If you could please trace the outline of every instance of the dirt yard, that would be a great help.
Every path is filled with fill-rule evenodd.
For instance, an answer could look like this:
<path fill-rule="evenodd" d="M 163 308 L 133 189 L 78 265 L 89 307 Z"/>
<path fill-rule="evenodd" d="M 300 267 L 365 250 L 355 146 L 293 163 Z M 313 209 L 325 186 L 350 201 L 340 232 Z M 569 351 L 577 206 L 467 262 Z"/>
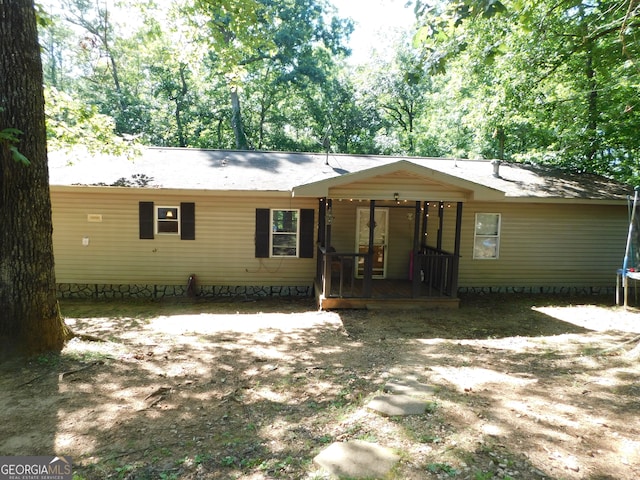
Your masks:
<path fill-rule="evenodd" d="M 311 300 L 186 303 L 63 302 L 60 308 L 75 332 L 100 337 L 103 342 L 74 338 L 61 355 L 0 363 L 0 455 L 72 455 L 77 479 L 327 479 L 312 458 L 332 442 L 359 439 L 389 447 L 402 457 L 391 479 L 598 479 L 635 480 L 640 478 L 640 361 L 629 353 L 640 341 L 640 312 L 605 305 L 611 298 L 550 298 L 495 295 L 463 298 L 460 310 L 316 312 Z M 385 418 L 365 408 L 389 380 L 409 377 L 437 388 L 426 415 Z"/>

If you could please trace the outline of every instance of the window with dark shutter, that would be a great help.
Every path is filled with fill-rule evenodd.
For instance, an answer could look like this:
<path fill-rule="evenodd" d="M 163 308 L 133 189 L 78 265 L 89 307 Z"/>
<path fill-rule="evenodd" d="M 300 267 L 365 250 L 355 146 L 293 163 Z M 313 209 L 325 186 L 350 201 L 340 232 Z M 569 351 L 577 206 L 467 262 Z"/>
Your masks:
<path fill-rule="evenodd" d="M 154 239 L 154 202 L 139 202 L 139 239 Z"/>
<path fill-rule="evenodd" d="M 256 209 L 255 240 L 255 258 L 283 257 L 302 258 L 313 258 L 315 249 L 314 234 L 315 229 L 314 218 L 315 211 L 311 209 L 296 210 L 292 209 Z"/>
<path fill-rule="evenodd" d="M 195 240 L 195 203 L 191 202 L 184 202 L 180 204 L 180 219 L 181 223 L 180 228 L 181 240 Z"/>
<path fill-rule="evenodd" d="M 174 206 L 160 206 L 156 207 L 153 202 L 139 202 L 139 239 L 154 239 L 156 234 L 169 235 L 180 235 L 181 240 L 195 240 L 195 203 L 191 202 L 186 202 L 180 203 L 180 207 Z"/>

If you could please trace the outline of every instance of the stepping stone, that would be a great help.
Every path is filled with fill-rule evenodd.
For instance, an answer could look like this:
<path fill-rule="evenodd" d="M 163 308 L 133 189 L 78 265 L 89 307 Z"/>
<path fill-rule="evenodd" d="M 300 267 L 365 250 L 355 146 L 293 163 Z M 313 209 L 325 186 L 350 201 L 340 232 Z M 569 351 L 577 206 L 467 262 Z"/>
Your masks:
<path fill-rule="evenodd" d="M 324 469 L 329 473 L 339 478 L 362 479 L 373 479 L 386 478 L 395 465 L 400 459 L 392 450 L 373 443 L 366 442 L 359 440 L 350 440 L 352 441 L 334 443 L 319 453 L 314 459 L 315 464 Z"/>
<path fill-rule="evenodd" d="M 384 387 L 383 391 L 386 393 L 407 395 L 419 397 L 433 395 L 436 391 L 434 387 L 419 382 L 415 380 L 410 379 L 408 380 L 396 380 L 388 382 Z"/>
<path fill-rule="evenodd" d="M 373 398 L 367 405 L 368 408 L 386 416 L 397 416 L 420 415 L 425 413 L 427 406 L 427 402 L 418 399 L 412 396 L 406 395 L 381 395 Z"/>

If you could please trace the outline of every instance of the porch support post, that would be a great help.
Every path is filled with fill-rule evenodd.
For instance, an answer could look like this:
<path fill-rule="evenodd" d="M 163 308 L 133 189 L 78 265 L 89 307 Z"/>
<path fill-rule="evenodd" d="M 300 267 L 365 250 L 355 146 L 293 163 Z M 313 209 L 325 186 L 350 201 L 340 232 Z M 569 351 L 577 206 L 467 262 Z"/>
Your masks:
<path fill-rule="evenodd" d="M 331 214 L 332 210 L 332 199 L 327 199 L 325 203 L 326 207 L 324 218 L 324 225 L 323 225 L 325 233 L 324 238 L 324 258 L 323 293 L 326 299 L 330 296 L 331 288 L 331 258 L 327 257 L 326 252 L 332 244 L 332 224 L 327 221 Z"/>
<path fill-rule="evenodd" d="M 452 269 L 450 292 L 452 297 L 457 297 L 458 284 L 459 266 L 461 247 L 461 232 L 463 208 L 463 202 L 457 202 L 456 225 L 455 235 L 454 254 Z"/>
<path fill-rule="evenodd" d="M 325 260 L 322 247 L 323 249 L 325 242 L 325 208 L 326 198 L 320 198 L 318 201 L 318 227 L 316 247 L 316 261 L 315 286 L 318 290 L 317 294 L 324 296 L 325 292 L 324 277 L 324 264 Z"/>
<path fill-rule="evenodd" d="M 415 201 L 414 224 L 414 229 L 413 248 L 416 253 L 420 247 L 420 232 L 421 220 L 420 213 L 421 215 L 420 201 Z"/>
<path fill-rule="evenodd" d="M 327 198 L 319 198 L 318 219 L 318 229 L 317 242 L 319 246 L 327 246 L 325 241 L 326 237 L 326 228 L 325 230 L 326 222 L 326 206 Z"/>
<path fill-rule="evenodd" d="M 412 260 L 412 297 L 416 297 L 420 296 L 420 283 L 421 278 L 420 274 L 421 268 L 421 258 L 419 255 L 420 237 L 420 229 L 421 221 L 420 212 L 421 214 L 420 205 L 420 201 L 415 201 L 414 224 L 414 228 Z"/>
<path fill-rule="evenodd" d="M 375 218 L 375 200 L 370 200 L 369 223 L 368 253 L 365 259 L 365 263 L 363 285 L 363 297 L 371 297 L 372 291 L 373 261 L 373 246 L 374 240 Z"/>
<path fill-rule="evenodd" d="M 420 243 L 421 247 L 427 247 L 427 234 L 429 214 L 429 202 L 423 202 L 423 206 L 424 210 L 423 215 L 422 232 Z"/>
<path fill-rule="evenodd" d="M 438 210 L 439 222 L 437 238 L 437 248 L 440 252 L 442 249 L 443 229 L 444 217 L 444 202 L 440 201 L 438 205 Z"/>
<path fill-rule="evenodd" d="M 324 218 L 325 237 L 325 241 L 323 246 L 328 249 L 332 244 L 332 224 L 327 221 L 330 217 L 332 210 L 332 199 L 327 199 L 326 204 L 326 210 Z"/>

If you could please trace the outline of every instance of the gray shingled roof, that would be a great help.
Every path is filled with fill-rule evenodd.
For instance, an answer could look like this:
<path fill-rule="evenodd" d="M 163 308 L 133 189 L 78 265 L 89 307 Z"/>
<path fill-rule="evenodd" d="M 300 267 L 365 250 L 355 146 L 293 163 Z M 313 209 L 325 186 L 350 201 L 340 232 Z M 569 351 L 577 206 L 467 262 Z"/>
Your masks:
<path fill-rule="evenodd" d="M 110 185 L 122 178 L 130 179 L 133 175 L 142 174 L 153 179 L 150 186 L 157 188 L 238 191 L 276 191 L 289 192 L 297 187 L 398 162 L 400 168 L 403 161 L 425 168 L 425 176 L 432 170 L 503 193 L 505 197 L 528 199 L 570 199 L 625 200 L 633 188 L 599 176 L 561 172 L 550 168 L 523 164 L 501 163 L 499 177 L 494 176 L 492 163 L 487 160 L 468 160 L 435 158 L 332 154 L 238 151 L 155 147 L 144 149 L 143 154 L 131 160 L 124 157 L 70 155 L 60 151 L 49 153 L 50 185 Z"/>

